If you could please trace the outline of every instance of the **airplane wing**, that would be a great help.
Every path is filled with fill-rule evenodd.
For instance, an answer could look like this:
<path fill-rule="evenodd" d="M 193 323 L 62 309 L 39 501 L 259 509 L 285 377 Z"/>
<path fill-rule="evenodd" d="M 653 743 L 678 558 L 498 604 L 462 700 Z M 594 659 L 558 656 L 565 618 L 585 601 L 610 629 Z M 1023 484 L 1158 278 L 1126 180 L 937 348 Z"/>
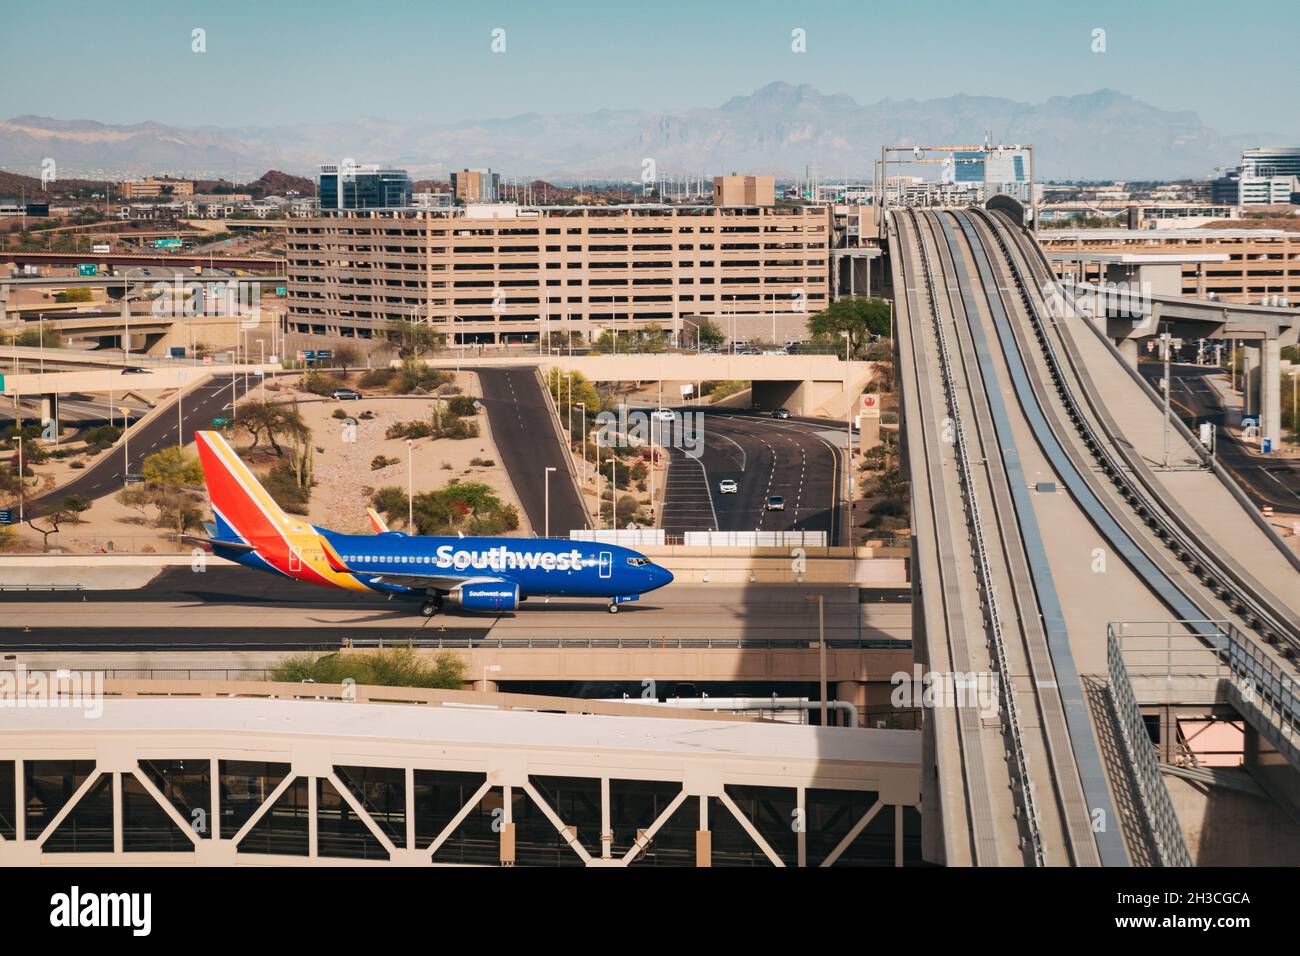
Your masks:
<path fill-rule="evenodd" d="M 182 540 L 208 545 L 214 548 L 221 548 L 242 553 L 254 551 L 256 546 L 236 541 L 230 541 L 214 538 L 189 534 L 183 534 Z"/>
<path fill-rule="evenodd" d="M 380 583 L 403 586 L 416 589 L 452 591 L 466 585 L 491 583 L 496 584 L 507 583 L 501 578 L 481 576 L 456 577 L 447 575 L 427 575 L 396 573 L 384 573 L 371 575 L 363 575 L 364 580 L 370 583 Z"/>

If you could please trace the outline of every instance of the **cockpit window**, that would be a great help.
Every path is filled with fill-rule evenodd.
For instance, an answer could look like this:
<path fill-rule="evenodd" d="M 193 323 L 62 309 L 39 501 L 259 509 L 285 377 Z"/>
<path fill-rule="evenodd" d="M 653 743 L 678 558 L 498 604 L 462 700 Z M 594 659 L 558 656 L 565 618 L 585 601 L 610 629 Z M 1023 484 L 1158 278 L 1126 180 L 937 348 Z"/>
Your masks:
<path fill-rule="evenodd" d="M 635 567 L 642 567 L 647 565 L 650 563 L 648 559 L 641 557 L 630 557 L 626 559 L 628 564 Z"/>

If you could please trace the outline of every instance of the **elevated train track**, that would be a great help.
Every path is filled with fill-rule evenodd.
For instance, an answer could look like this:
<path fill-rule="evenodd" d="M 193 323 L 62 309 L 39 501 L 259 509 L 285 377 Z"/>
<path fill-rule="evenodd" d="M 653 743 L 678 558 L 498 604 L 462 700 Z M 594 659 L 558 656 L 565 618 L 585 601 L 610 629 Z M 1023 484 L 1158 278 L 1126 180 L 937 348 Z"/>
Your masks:
<path fill-rule="evenodd" d="M 1219 621 L 1256 632 L 1278 660 L 1300 648 L 1295 608 L 1274 593 L 1300 594 L 1299 566 L 1229 480 L 1258 549 L 1276 551 L 1262 575 L 1258 557 L 1231 556 L 1164 484 L 1140 448 L 1122 432 L 1082 354 L 1098 344 L 1072 336 L 1099 336 L 1086 321 L 1059 310 L 1053 276 L 1036 244 L 1001 215 L 980 210 L 929 212 L 896 212 L 894 276 L 900 310 L 899 341 L 908 461 L 917 534 L 915 623 L 917 658 L 932 671 L 992 670 L 1002 692 L 997 721 L 964 705 L 927 710 L 926 858 L 951 863 L 1118 865 L 1152 859 L 1149 829 L 1121 764 L 1104 761 L 1100 740 L 1113 730 L 1095 692 L 1104 664 L 1106 617 L 1179 621 L 1221 659 L 1230 652 Z M 1210 474 L 1193 436 L 1182 427 L 1177 452 Z M 1268 658 L 1251 653 L 1234 662 L 1243 677 Z M 1152 394 L 1106 341 L 1115 364 Z"/>

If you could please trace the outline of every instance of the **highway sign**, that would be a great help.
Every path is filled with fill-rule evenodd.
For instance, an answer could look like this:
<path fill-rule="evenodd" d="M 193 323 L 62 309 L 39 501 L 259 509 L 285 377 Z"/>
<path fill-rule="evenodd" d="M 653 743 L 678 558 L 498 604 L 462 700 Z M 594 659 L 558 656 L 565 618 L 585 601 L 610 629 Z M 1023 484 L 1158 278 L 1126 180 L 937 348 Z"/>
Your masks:
<path fill-rule="evenodd" d="M 97 276 L 97 265 L 93 264 L 78 264 L 78 275 L 81 277 L 92 277 Z"/>
<path fill-rule="evenodd" d="M 211 420 L 212 426 L 219 429 L 225 427 L 230 424 L 230 420 L 225 418 L 218 417 Z"/>
<path fill-rule="evenodd" d="M 276 287 L 276 295 L 280 297 L 285 297 L 287 294 L 286 287 Z"/>
<path fill-rule="evenodd" d="M 14 523 L 12 509 L 0 509 L 0 525 L 10 525 Z"/>
<path fill-rule="evenodd" d="M 158 239 L 154 241 L 154 247 L 161 249 L 178 249 L 182 247 L 182 241 L 178 239 Z"/>

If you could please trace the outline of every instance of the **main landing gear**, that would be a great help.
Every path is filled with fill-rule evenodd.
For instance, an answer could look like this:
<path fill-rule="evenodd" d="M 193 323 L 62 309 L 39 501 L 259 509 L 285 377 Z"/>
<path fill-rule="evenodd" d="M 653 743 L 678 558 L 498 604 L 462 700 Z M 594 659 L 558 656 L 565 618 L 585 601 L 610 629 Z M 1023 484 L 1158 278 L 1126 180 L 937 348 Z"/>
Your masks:
<path fill-rule="evenodd" d="M 422 603 L 420 610 L 421 615 L 427 618 L 434 617 L 442 608 L 443 600 L 441 595 L 437 595 Z"/>

